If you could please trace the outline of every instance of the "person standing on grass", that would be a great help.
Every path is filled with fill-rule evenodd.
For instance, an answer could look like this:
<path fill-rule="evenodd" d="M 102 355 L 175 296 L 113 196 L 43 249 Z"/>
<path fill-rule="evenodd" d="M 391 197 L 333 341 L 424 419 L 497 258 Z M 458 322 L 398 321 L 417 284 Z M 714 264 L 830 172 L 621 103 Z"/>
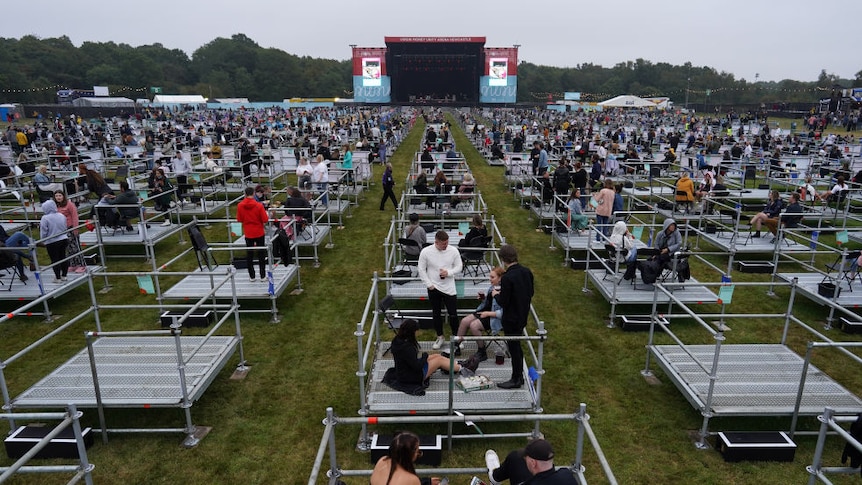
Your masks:
<path fill-rule="evenodd" d="M 392 165 L 388 162 L 385 166 L 385 170 L 382 179 L 382 184 L 384 193 L 380 203 L 380 210 L 383 211 L 387 199 L 391 199 L 396 211 L 398 207 L 398 203 L 393 190 L 395 183 L 392 174 Z"/>
<path fill-rule="evenodd" d="M 255 254 L 257 254 L 260 277 L 262 281 L 266 281 L 265 265 L 267 257 L 264 249 L 250 249 L 254 248 L 265 248 L 265 225 L 268 221 L 268 215 L 266 209 L 254 197 L 254 188 L 246 187 L 244 193 L 246 197 L 237 205 L 237 221 L 242 223 L 245 242 L 247 248 L 246 261 L 250 281 L 256 281 L 253 263 Z"/>
<path fill-rule="evenodd" d="M 527 323 L 534 291 L 534 280 L 532 272 L 527 268 L 519 264 L 517 251 L 513 246 L 506 244 L 501 247 L 498 254 L 506 269 L 500 280 L 500 291 L 496 298 L 502 309 L 502 324 L 505 335 L 518 337 L 522 336 Z M 524 383 L 523 369 L 524 357 L 520 340 L 507 340 L 508 349 L 511 357 L 512 367 L 511 378 L 507 381 L 498 383 L 497 387 L 504 389 L 520 388 Z"/>
<path fill-rule="evenodd" d="M 437 337 L 431 349 L 437 350 L 441 348 L 444 342 L 442 319 L 442 306 L 446 306 L 450 326 L 453 336 L 458 330 L 457 301 L 457 293 L 455 281 L 455 276 L 462 271 L 462 262 L 459 250 L 453 246 L 449 246 L 449 237 L 447 231 L 439 230 L 435 235 L 435 244 L 422 248 L 417 265 L 419 276 L 427 290 L 432 309 L 433 324 Z"/>

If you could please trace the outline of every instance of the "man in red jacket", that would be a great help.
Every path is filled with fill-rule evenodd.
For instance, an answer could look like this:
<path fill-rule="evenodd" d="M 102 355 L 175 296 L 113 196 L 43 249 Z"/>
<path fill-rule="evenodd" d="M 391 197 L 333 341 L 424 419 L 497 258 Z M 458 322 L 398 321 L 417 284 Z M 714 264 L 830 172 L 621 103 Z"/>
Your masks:
<path fill-rule="evenodd" d="M 263 205 L 254 198 L 254 191 L 253 187 L 247 187 L 244 192 L 245 197 L 237 206 L 237 221 L 242 223 L 246 246 L 250 248 L 258 247 L 265 248 L 265 225 L 268 221 L 268 215 Z M 261 281 L 266 281 L 265 267 L 267 258 L 265 249 L 247 249 L 246 259 L 249 276 L 252 282 L 256 281 L 253 263 L 255 253 L 257 253 Z"/>

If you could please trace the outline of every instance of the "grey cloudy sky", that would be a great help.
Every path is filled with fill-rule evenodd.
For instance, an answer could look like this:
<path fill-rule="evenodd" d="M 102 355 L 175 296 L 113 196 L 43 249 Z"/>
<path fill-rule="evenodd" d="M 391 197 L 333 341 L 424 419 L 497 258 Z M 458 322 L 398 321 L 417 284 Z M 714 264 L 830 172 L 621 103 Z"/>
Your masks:
<path fill-rule="evenodd" d="M 158 43 L 170 48 L 178 48 L 191 55 L 197 48 L 214 39 L 242 32 L 263 47 L 279 48 L 292 54 L 343 60 L 351 57 L 349 43 L 365 47 L 384 46 L 384 36 L 485 36 L 488 48 L 521 44 L 519 59 L 536 64 L 570 67 L 589 62 L 607 67 L 639 58 L 655 62 L 711 67 L 747 80 L 778 81 L 784 79 L 815 81 L 821 70 L 849 79 L 862 69 L 860 3 L 849 0 L 724 0 L 719 2 L 654 0 L 575 1 L 447 0 L 418 1 L 410 0 L 327 1 L 281 0 L 152 0 L 122 5 L 101 0 L 77 0 L 59 7 L 53 4 L 4 23 L 0 36 L 18 38 L 30 34 L 45 38 L 67 35 L 76 46 L 85 41 L 126 43 L 135 46 Z"/>

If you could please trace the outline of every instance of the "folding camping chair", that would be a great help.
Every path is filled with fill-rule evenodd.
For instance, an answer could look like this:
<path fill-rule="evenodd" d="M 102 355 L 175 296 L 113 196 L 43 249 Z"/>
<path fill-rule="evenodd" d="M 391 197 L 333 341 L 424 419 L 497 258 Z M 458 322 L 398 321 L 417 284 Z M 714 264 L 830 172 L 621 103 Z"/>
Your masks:
<path fill-rule="evenodd" d="M 461 255 L 463 266 L 463 272 L 465 276 L 471 274 L 475 277 L 480 277 L 480 271 L 484 274 L 483 267 L 487 265 L 485 258 L 485 252 L 481 249 L 488 248 L 492 239 L 491 236 L 480 236 L 472 238 L 467 248 L 461 248 Z"/>
<path fill-rule="evenodd" d="M 193 224 L 188 227 L 187 231 L 198 262 L 199 268 L 202 272 L 203 266 L 205 263 L 209 271 L 218 266 L 218 264 L 214 257 L 211 253 L 210 248 L 205 238 L 196 224 Z"/>
<path fill-rule="evenodd" d="M 845 256 L 839 254 L 833 263 L 825 265 L 827 270 L 827 276 L 833 272 L 837 272 L 838 276 L 832 277 L 839 285 L 841 281 L 846 281 L 849 291 L 852 292 L 852 284 L 857 278 L 862 285 L 862 274 L 859 267 L 852 263 L 859 258 L 862 251 L 849 251 Z"/>

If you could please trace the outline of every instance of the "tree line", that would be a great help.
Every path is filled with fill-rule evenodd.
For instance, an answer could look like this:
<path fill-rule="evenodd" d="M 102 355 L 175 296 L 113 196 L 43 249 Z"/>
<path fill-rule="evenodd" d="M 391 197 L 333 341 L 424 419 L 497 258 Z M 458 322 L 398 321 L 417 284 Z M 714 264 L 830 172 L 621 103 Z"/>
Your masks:
<path fill-rule="evenodd" d="M 151 87 L 159 87 L 164 94 L 200 94 L 208 98 L 244 97 L 254 101 L 275 101 L 291 97 L 352 97 L 352 61 L 295 56 L 279 49 L 262 47 L 244 34 L 236 34 L 229 38 L 217 38 L 195 50 L 190 57 L 180 49 L 170 49 L 159 43 L 135 47 L 111 42 L 85 42 L 77 48 L 67 36 L 43 39 L 28 35 L 20 39 L 0 38 L 0 102 L 54 103 L 57 89 L 68 88 L 90 89 L 93 85 L 108 85 L 112 95 L 134 98 L 152 97 Z M 669 97 L 680 107 L 687 101 L 693 105 L 727 105 L 793 103 L 814 103 L 829 96 L 835 85 L 849 87 L 862 85 L 862 69 L 852 81 L 821 71 L 816 81 L 753 82 L 713 68 L 659 63 L 638 59 L 608 67 L 586 63 L 568 69 L 522 62 L 518 67 L 518 102 L 537 102 L 562 98 L 564 92 L 578 91 L 584 101 L 598 101 L 622 94 Z"/>

